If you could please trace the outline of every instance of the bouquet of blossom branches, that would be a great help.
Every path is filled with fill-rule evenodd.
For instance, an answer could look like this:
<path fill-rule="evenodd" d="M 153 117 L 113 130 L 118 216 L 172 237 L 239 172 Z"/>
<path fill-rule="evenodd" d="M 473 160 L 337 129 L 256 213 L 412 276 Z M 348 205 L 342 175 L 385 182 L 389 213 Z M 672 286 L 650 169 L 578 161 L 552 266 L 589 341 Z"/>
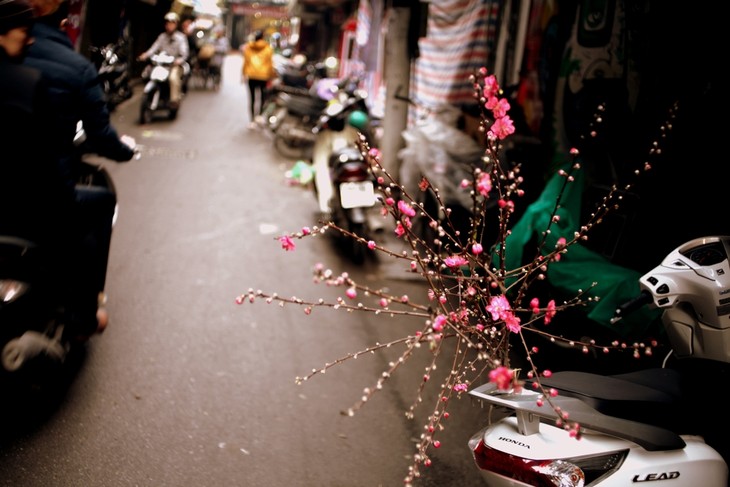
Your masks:
<path fill-rule="evenodd" d="M 549 370 L 539 368 L 533 358 L 538 348 L 528 345 L 524 335 L 533 332 L 558 340 L 567 339 L 549 334 L 547 326 L 557 314 L 569 308 L 595 305 L 599 300 L 595 285 L 576 290 L 572 298 L 557 302 L 552 299 L 542 302 L 529 291 L 535 283 L 545 280 L 549 269 L 588 239 L 590 230 L 621 204 L 620 190 L 612 187 L 587 221 L 575 229 L 560 226 L 564 211 L 561 202 L 580 169 L 578 149 L 570 150 L 570 161 L 554 175 L 551 183 L 556 196 L 553 207 L 540 210 L 545 226 L 538 235 L 535 258 L 515 260 L 509 253 L 516 199 L 522 197 L 520 166 L 510 167 L 499 162 L 504 142 L 515 130 L 509 111 L 510 107 L 495 77 L 482 68 L 472 77 L 476 98 L 482 113 L 480 125 L 486 147 L 482 159 L 473 165 L 471 178 L 461 181 L 461 189 L 472 197 L 471 220 L 468 229 L 455 228 L 449 217 L 451 211 L 442 201 L 439 190 L 424 177 L 418 186 L 419 192 L 429 192 L 439 205 L 439 215 L 431 215 L 424 208 L 420 195 L 409 194 L 381 165 L 379 151 L 361 137 L 357 142 L 376 176 L 382 215 L 392 217 L 394 234 L 410 250 L 396 252 L 376 242 L 351 233 L 330 222 L 277 237 L 283 250 L 293 251 L 298 240 L 333 231 L 342 233 L 374 251 L 400 261 L 408 272 L 419 274 L 428 287 L 423 303 L 391 294 L 385 289 L 374 289 L 353 280 L 348 273 L 338 274 L 319 265 L 314 268 L 315 281 L 345 288 L 344 295 L 333 302 L 309 301 L 251 289 L 237 298 L 238 303 L 258 301 L 292 303 L 303 307 L 307 315 L 316 307 L 328 307 L 340 310 L 410 316 L 423 321 L 419 331 L 395 341 L 351 353 L 297 380 L 298 384 L 362 354 L 402 345 L 402 354 L 346 413 L 354 415 L 418 349 L 427 350 L 435 367 L 436 361 L 443 360 L 452 367 L 445 380 L 436 385 L 440 389 L 405 479 L 406 486 L 421 475 L 419 467 L 430 465 L 429 450 L 440 445 L 437 435 L 448 412 L 449 400 L 488 379 L 502 389 L 519 389 L 527 376 L 540 388 L 540 377 L 550 375 Z M 586 349 L 632 349 L 635 354 L 651 352 L 651 346 L 643 343 L 626 344 L 615 342 L 608 344 L 570 342 L 570 345 Z M 405 415 L 411 418 L 425 388 L 430 385 L 427 374 L 418 390 L 418 397 Z M 509 363 L 514 353 L 519 353 L 526 365 L 523 375 Z M 351 304 L 359 292 L 373 299 L 373 305 Z M 433 239 L 428 241 L 413 227 L 416 222 L 429 228 Z M 580 427 L 566 419 L 563 426 L 573 436 L 580 436 Z M 496 223 L 496 240 L 486 241 L 486 227 Z M 540 401 L 547 408 L 554 392 L 544 390 Z M 454 340 L 453 355 L 443 356 L 446 340 Z M 600 107 L 593 123 L 600 126 L 601 118 Z M 638 174 L 651 168 L 650 162 L 645 162 Z M 657 143 L 650 152 L 654 155 L 660 152 Z M 495 217 L 497 222 L 487 222 L 488 217 Z"/>

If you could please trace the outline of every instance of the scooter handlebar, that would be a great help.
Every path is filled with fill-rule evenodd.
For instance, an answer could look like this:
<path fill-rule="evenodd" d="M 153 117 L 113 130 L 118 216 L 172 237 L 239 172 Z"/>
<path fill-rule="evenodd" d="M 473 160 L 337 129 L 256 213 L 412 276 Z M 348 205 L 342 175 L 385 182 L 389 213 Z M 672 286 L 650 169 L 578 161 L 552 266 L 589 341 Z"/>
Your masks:
<path fill-rule="evenodd" d="M 651 292 L 647 290 L 642 290 L 638 296 L 618 306 L 614 313 L 614 317 L 610 321 L 611 323 L 615 323 L 627 315 L 635 311 L 643 306 L 653 302 L 653 296 Z"/>

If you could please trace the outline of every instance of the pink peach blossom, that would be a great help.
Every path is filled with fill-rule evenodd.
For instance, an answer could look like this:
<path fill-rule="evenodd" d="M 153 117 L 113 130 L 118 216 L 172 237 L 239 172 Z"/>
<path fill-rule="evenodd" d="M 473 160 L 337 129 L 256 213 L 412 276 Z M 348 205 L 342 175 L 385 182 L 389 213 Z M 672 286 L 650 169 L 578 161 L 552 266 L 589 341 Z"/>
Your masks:
<path fill-rule="evenodd" d="M 291 251 L 295 250 L 296 247 L 294 242 L 293 241 L 288 235 L 285 235 L 278 238 L 278 239 L 281 244 L 282 249 L 286 251 Z"/>

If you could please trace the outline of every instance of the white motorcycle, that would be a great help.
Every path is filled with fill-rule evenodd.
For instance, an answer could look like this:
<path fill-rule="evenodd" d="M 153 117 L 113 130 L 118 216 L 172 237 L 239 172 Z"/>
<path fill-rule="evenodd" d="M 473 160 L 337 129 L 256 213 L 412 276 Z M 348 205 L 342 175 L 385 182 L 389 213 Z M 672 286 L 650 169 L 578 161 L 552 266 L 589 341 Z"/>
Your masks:
<path fill-rule="evenodd" d="M 314 189 L 321 209 L 327 218 L 340 228 L 364 240 L 359 240 L 345 234 L 335 232 L 339 244 L 355 264 L 361 264 L 369 257 L 376 257 L 363 242 L 369 240 L 377 228 L 375 224 L 380 218 L 376 214 L 378 199 L 375 193 L 376 179 L 371 170 L 370 164 L 357 142 L 362 136 L 368 145 L 373 144 L 373 138 L 370 119 L 365 102 L 366 94 L 363 90 L 338 90 L 321 115 L 313 131 L 316 135 L 312 156 L 314 171 Z"/>
<path fill-rule="evenodd" d="M 728 487 L 728 422 L 722 411 L 721 386 L 727 383 L 730 359 L 730 236 L 695 238 L 672 251 L 661 264 L 640 279 L 641 296 L 617 310 L 617 319 L 646 304 L 663 309 L 662 322 L 672 349 L 662 367 L 611 376 L 571 371 L 556 372 L 540 381 L 545 390 L 555 389 L 559 395 L 550 398 L 551 407 L 541 391 L 527 384 L 519 390 L 500 390 L 490 382 L 470 391 L 471 395 L 504 413 L 502 417 L 473 436 L 468 444 L 488 486 L 628 486 L 646 482 L 661 482 L 657 485 Z M 555 410 L 567 413 L 569 423 L 579 423 L 578 440 L 564 428 L 566 422 Z"/>
<path fill-rule="evenodd" d="M 171 105 L 170 92 L 170 75 L 174 65 L 175 57 L 164 52 L 153 55 L 149 59 L 149 63 L 145 68 L 141 76 L 145 82 L 140 109 L 139 124 L 147 124 L 152 122 L 157 112 L 160 111 L 166 112 L 167 118 L 173 121 L 177 116 L 179 107 Z M 183 67 L 183 77 L 187 76 L 190 67 L 186 64 Z"/>

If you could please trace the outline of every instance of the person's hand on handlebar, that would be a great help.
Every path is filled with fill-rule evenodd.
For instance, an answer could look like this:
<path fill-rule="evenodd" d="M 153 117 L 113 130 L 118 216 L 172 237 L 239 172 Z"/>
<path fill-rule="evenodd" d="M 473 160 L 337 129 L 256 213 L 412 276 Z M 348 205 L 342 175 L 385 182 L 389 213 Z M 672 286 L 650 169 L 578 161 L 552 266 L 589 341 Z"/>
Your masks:
<path fill-rule="evenodd" d="M 129 135 L 124 134 L 120 136 L 121 142 L 130 147 L 134 152 L 134 159 L 139 160 L 141 156 L 139 148 L 137 145 L 136 141 L 133 137 Z"/>
<path fill-rule="evenodd" d="M 120 140 L 126 145 L 130 147 L 131 149 L 136 150 L 137 148 L 136 140 L 131 136 L 129 135 L 124 134 L 120 136 Z"/>

